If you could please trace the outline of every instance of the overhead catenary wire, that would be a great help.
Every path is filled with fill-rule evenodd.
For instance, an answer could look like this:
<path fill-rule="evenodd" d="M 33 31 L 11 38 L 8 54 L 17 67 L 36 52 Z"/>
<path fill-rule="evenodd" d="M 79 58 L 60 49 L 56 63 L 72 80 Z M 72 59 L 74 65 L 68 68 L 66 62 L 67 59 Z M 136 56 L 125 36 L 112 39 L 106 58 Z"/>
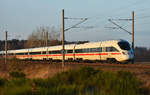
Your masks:
<path fill-rule="evenodd" d="M 75 27 L 82 23 L 86 21 L 87 20 L 89 19 L 87 18 L 85 18 L 80 20 L 83 20 L 74 25 L 64 30 L 65 32 L 73 28 L 77 28 Z"/>
<path fill-rule="evenodd" d="M 141 0 L 139 0 L 137 1 L 132 3 L 126 6 L 122 6 L 118 8 L 116 8 L 116 9 L 111 12 L 113 13 L 109 12 L 113 17 L 113 15 L 117 15 L 118 16 L 120 12 L 120 14 L 121 16 L 123 12 L 126 12 L 123 10 L 129 11 L 130 13 L 129 9 L 132 8 L 132 10 L 134 10 L 136 9 L 132 7 L 143 4 L 147 2 L 149 0 L 143 0 L 145 1 Z M 128 10 L 127 10 L 127 9 L 128 9 Z"/>
<path fill-rule="evenodd" d="M 123 30 L 131 35 L 132 35 L 132 33 L 128 31 L 121 26 L 117 24 L 110 19 L 107 20 L 109 21 L 115 25 L 119 28 Z"/>
<path fill-rule="evenodd" d="M 111 14 L 111 15 L 114 14 L 114 15 L 117 14 L 121 12 L 121 13 L 125 11 L 121 11 L 128 8 L 129 9 L 130 7 L 137 6 L 137 5 L 140 5 L 146 3 L 149 0 L 141 1 L 141 0 L 138 0 L 138 1 L 132 3 L 132 4 L 129 4 L 129 5 L 125 6 L 122 7 L 122 6 L 117 9 L 117 11 L 108 12 L 109 14 Z M 107 23 L 105 21 L 107 21 L 107 20 L 104 20 L 104 18 L 103 18 L 103 20 L 101 20 L 99 21 L 99 19 L 102 19 L 100 17 L 95 17 L 95 20 L 97 21 L 96 26 L 101 26 L 102 24 Z M 105 15 L 104 13 L 101 13 Z M 144 7 L 143 10 L 144 10 Z M 103 16 L 106 17 L 106 16 Z M 136 8 L 135 8 L 136 9 Z M 121 14 L 122 15 L 122 14 Z M 118 16 L 118 15 L 117 15 Z M 121 19 L 120 19 L 121 20 Z M 130 19 L 131 20 L 131 19 Z M 104 23 L 103 22 L 104 22 Z M 101 24 L 101 25 L 100 24 Z"/>
<path fill-rule="evenodd" d="M 109 11 L 111 12 L 106 11 L 102 13 L 101 14 L 99 18 L 98 15 L 97 15 L 93 17 L 91 16 L 90 18 L 91 20 L 92 18 L 91 23 L 93 19 L 93 23 L 94 22 L 97 22 L 94 24 L 94 28 L 98 28 L 101 29 L 99 28 L 103 29 L 102 28 L 106 29 L 103 27 L 106 27 L 104 26 L 108 24 L 107 20 L 108 16 L 111 16 L 109 15 L 110 13 L 113 18 L 113 15 L 120 14 L 120 18 L 121 17 L 123 12 L 128 11 L 127 9 L 130 9 L 132 7 L 136 7 L 134 9 L 138 10 L 137 7 L 134 6 L 141 5 L 142 5 L 148 1 L 148 0 L 143 1 L 139 0 L 137 1 L 136 1 L 132 3 L 127 5 L 128 6 L 123 6 L 122 8 L 122 6 L 117 9 L 118 8 L 114 9 L 111 10 L 118 10 L 116 11 Z M 126 27 L 130 26 L 128 25 L 125 24 L 124 27 L 126 25 Z M 143 9 L 144 11 L 144 8 L 140 9 L 142 10 Z M 128 18 L 127 16 L 126 18 Z M 129 0 L 128 1 L 129 3 Z"/>

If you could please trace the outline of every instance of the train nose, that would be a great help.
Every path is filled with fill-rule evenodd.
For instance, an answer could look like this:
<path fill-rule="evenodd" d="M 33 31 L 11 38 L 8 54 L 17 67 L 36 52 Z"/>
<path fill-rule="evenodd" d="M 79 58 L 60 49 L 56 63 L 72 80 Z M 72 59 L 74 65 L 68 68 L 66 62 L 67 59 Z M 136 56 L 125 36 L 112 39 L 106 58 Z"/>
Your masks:
<path fill-rule="evenodd" d="M 132 51 L 124 51 L 122 52 L 124 59 L 125 60 L 133 60 L 134 56 Z"/>

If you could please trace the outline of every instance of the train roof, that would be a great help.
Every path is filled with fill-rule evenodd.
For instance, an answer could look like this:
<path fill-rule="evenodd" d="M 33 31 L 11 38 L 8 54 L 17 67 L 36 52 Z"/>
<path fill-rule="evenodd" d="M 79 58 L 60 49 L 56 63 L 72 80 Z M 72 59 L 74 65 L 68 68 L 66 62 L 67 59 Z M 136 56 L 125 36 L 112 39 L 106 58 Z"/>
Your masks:
<path fill-rule="evenodd" d="M 76 49 L 80 48 L 84 48 L 82 47 L 87 48 L 95 48 L 103 46 L 111 46 L 117 44 L 119 42 L 124 41 L 128 42 L 125 40 L 120 39 L 118 40 L 111 40 L 105 41 L 93 42 L 81 44 L 78 44 L 76 47 Z"/>
<path fill-rule="evenodd" d="M 19 49 L 17 50 L 9 50 L 6 52 L 11 53 L 21 53 L 28 52 L 28 49 Z"/>
<path fill-rule="evenodd" d="M 51 51 L 56 50 L 62 50 L 62 45 L 58 45 L 60 46 L 54 46 L 48 47 L 48 50 L 53 50 Z M 76 44 L 67 44 L 69 45 L 65 45 L 65 49 L 73 49 L 74 48 Z"/>
<path fill-rule="evenodd" d="M 47 47 L 41 47 L 37 48 L 32 48 L 28 49 L 30 53 L 32 50 L 32 52 L 45 51 L 47 50 Z"/>

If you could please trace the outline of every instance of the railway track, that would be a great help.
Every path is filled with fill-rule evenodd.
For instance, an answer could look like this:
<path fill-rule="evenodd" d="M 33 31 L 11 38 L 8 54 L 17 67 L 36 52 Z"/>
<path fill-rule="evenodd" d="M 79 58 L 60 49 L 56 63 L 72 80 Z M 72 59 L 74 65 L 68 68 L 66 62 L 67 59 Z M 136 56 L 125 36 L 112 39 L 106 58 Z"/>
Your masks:
<path fill-rule="evenodd" d="M 92 62 L 94 63 L 80 62 L 82 63 L 74 62 L 66 62 L 66 64 L 65 62 L 66 66 L 70 66 L 74 65 L 72 66 L 77 65 L 89 66 L 93 66 L 96 67 L 94 66 L 101 67 L 107 67 L 122 68 L 131 68 L 146 69 L 150 69 L 150 62 L 145 62 L 147 63 L 141 62 L 135 62 L 135 64 L 112 64 L 97 62 L 99 63 L 95 62 L 97 63 Z M 52 64 L 56 64 L 61 66 L 61 62 L 56 62 L 42 61 L 16 61 L 19 63 L 28 64 L 32 64 L 30 63 L 35 64 L 44 64 L 42 65 L 46 64 L 50 64 L 48 65 Z M 2 60 L 0 63 L 4 63 Z M 8 63 L 12 63 L 10 62 L 12 61 L 8 62 Z"/>
<path fill-rule="evenodd" d="M 75 65 L 80 65 L 91 66 L 104 67 L 108 67 L 123 68 L 131 68 L 146 69 L 150 69 L 150 62 L 145 62 L 147 63 L 141 62 L 135 62 L 135 64 L 116 64 L 102 63 L 100 62 L 96 63 L 92 63 L 80 62 L 82 63 L 74 62 L 66 62 L 66 64 L 65 62 L 66 66 Z M 42 61 L 21 61 L 21 63 L 26 63 L 41 64 L 56 64 L 61 65 L 61 62 L 56 62 Z"/>
<path fill-rule="evenodd" d="M 132 68 L 145 69 L 150 69 L 150 64 L 101 64 L 95 63 L 97 64 L 93 63 L 95 64 L 86 64 L 90 66 L 92 65 L 93 66 L 106 66 L 104 67 L 108 66 L 106 67 L 112 67 L 125 68 Z"/>
<path fill-rule="evenodd" d="M 132 64 L 115 64 L 101 63 L 68 63 L 70 64 L 66 63 L 68 65 L 72 64 L 70 65 L 83 65 L 88 66 L 92 66 L 96 67 L 94 66 L 101 67 L 108 67 L 121 68 L 129 68 L 133 69 L 131 68 L 135 69 L 133 68 L 142 69 L 150 69 L 150 61 L 148 65 L 148 63 L 144 64 L 146 63 L 140 63 L 136 64 L 138 63 Z"/>

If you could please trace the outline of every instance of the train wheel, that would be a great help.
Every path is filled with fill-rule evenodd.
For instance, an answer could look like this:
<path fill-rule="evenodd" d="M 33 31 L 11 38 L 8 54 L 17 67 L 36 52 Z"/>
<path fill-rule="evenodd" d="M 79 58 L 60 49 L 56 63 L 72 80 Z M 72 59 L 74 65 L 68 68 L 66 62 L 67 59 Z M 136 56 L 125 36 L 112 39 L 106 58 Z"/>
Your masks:
<path fill-rule="evenodd" d="M 110 58 L 109 59 L 108 57 L 106 62 L 109 64 L 113 63 L 112 62 Z"/>
<path fill-rule="evenodd" d="M 68 62 L 73 62 L 73 58 L 68 58 Z"/>
<path fill-rule="evenodd" d="M 82 58 L 78 58 L 75 60 L 79 63 L 82 63 L 83 61 L 83 59 Z"/>
<path fill-rule="evenodd" d="M 116 59 L 112 58 L 108 58 L 107 61 L 109 64 L 116 64 L 117 63 Z"/>
<path fill-rule="evenodd" d="M 53 60 L 54 59 L 50 58 L 48 59 L 51 64 L 53 61 Z"/>

